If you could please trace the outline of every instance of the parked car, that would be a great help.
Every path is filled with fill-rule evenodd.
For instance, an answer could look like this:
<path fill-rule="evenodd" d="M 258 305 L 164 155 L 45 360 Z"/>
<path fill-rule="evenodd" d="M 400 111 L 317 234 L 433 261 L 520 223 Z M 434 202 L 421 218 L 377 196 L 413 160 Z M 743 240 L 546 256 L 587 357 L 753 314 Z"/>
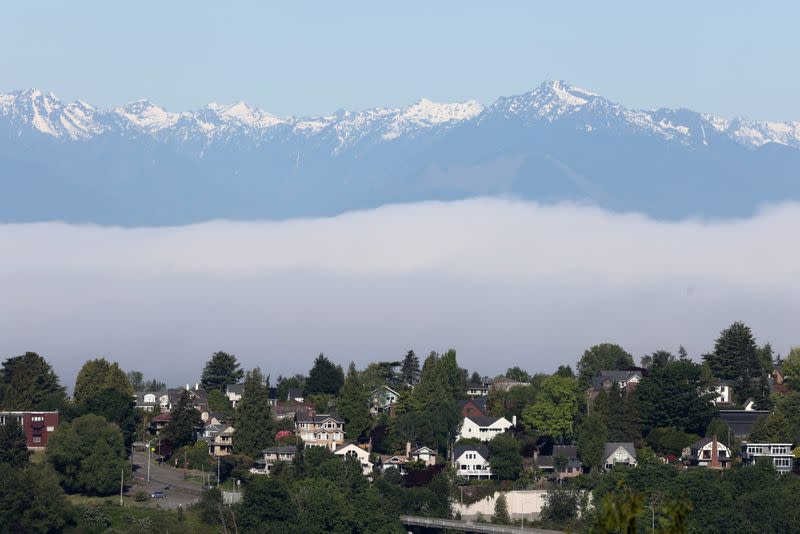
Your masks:
<path fill-rule="evenodd" d="M 159 499 L 166 498 L 166 494 L 162 491 L 156 491 L 152 493 L 151 492 L 150 497 L 154 499 Z"/>

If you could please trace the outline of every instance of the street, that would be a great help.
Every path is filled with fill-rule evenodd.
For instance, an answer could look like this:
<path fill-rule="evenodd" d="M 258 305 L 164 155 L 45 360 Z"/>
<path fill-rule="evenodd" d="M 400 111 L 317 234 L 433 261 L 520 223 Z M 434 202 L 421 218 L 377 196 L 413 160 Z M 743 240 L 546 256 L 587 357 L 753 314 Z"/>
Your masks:
<path fill-rule="evenodd" d="M 174 509 L 181 505 L 185 507 L 198 502 L 202 489 L 200 483 L 184 479 L 184 470 L 171 467 L 169 463 L 159 464 L 155 461 L 155 455 L 151 456 L 150 477 L 150 483 L 147 482 L 147 450 L 140 450 L 134 447 L 133 458 L 133 483 L 127 490 L 126 494 L 132 496 L 141 491 L 148 493 L 148 506 Z M 160 499 L 150 499 L 149 495 L 155 491 L 163 491 L 167 497 Z M 187 470 L 188 474 L 200 477 L 201 473 L 197 471 Z"/>

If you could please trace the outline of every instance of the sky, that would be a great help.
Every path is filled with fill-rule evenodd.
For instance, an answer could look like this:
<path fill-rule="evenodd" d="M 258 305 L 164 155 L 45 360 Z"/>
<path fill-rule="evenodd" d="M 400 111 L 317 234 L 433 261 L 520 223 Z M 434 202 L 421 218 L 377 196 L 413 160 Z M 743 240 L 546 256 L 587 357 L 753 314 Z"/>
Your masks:
<path fill-rule="evenodd" d="M 267 222 L 211 222 L 187 226 L 132 229 L 47 223 L 0 225 L 0 250 L 15 250 L 0 262 L 0 292 L 6 305 L 0 307 L 0 355 L 6 357 L 34 350 L 51 362 L 64 383 L 71 386 L 83 361 L 101 356 L 174 385 L 196 382 L 208 357 L 218 349 L 236 354 L 245 369 L 259 366 L 273 377 L 307 371 L 320 351 L 345 367 L 352 360 L 361 368 L 371 361 L 400 359 L 410 348 L 421 356 L 455 347 L 462 367 L 493 376 L 516 364 L 529 371 L 553 372 L 559 364 L 575 364 L 585 349 L 601 341 L 619 343 L 637 358 L 661 348 L 675 352 L 682 343 L 694 359 L 711 350 L 719 332 L 737 320 L 749 324 L 760 345 L 769 341 L 780 355 L 799 343 L 800 259 L 795 231 L 800 225 L 800 203 L 768 207 L 752 218 L 723 221 L 655 221 L 643 215 L 612 213 L 584 205 L 548 205 L 500 199 L 476 199 L 456 202 L 395 205 L 328 218 Z"/>
<path fill-rule="evenodd" d="M 760 2 L 735 1 L 615 2 L 542 2 L 510 1 L 499 4 L 463 0 L 428 2 L 284 2 L 240 1 L 228 4 L 191 1 L 141 1 L 133 3 L 98 1 L 67 2 L 52 0 L 33 3 L 14 1 L 3 6 L 0 40 L 0 92 L 33 87 L 53 92 L 67 100 L 81 99 L 107 108 L 145 97 L 174 111 L 195 108 L 211 102 L 230 103 L 242 100 L 278 115 L 318 115 L 342 108 L 356 110 L 377 106 L 405 106 L 423 97 L 439 101 L 475 99 L 487 104 L 499 96 L 526 92 L 547 79 L 563 79 L 634 108 L 684 107 L 728 117 L 773 120 L 800 120 L 797 23 L 800 18 L 800 3 L 790 1 Z"/>

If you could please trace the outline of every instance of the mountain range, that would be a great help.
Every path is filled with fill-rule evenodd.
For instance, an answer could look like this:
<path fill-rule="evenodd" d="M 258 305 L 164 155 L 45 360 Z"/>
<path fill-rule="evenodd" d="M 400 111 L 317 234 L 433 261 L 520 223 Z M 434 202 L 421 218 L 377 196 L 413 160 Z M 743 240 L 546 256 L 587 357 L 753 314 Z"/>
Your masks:
<path fill-rule="evenodd" d="M 59 221 L 135 226 L 181 224 L 214 219 L 280 219 L 302 216 L 324 216 L 391 203 L 501 195 L 544 202 L 574 201 L 617 211 L 638 211 L 659 219 L 748 216 L 762 204 L 800 199 L 800 122 L 772 122 L 722 118 L 685 109 L 632 110 L 592 92 L 558 81 L 548 81 L 528 93 L 500 98 L 486 106 L 474 101 L 440 104 L 423 99 L 406 108 L 378 108 L 357 112 L 341 111 L 322 117 L 279 117 L 241 102 L 231 105 L 210 104 L 199 110 L 172 113 L 144 99 L 115 109 L 101 109 L 81 101 L 65 103 L 52 94 L 30 89 L 0 95 L 0 222 Z"/>

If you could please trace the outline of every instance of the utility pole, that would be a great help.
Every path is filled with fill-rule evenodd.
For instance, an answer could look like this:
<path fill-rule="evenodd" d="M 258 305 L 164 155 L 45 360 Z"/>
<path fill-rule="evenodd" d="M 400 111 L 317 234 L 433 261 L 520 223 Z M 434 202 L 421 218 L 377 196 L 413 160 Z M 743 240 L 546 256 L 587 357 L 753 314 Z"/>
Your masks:
<path fill-rule="evenodd" d="M 124 476 L 124 467 L 121 471 L 120 493 L 120 505 L 122 508 L 123 504 L 123 496 Z"/>
<path fill-rule="evenodd" d="M 219 489 L 220 483 L 220 458 L 218 455 L 217 460 L 217 486 Z"/>

